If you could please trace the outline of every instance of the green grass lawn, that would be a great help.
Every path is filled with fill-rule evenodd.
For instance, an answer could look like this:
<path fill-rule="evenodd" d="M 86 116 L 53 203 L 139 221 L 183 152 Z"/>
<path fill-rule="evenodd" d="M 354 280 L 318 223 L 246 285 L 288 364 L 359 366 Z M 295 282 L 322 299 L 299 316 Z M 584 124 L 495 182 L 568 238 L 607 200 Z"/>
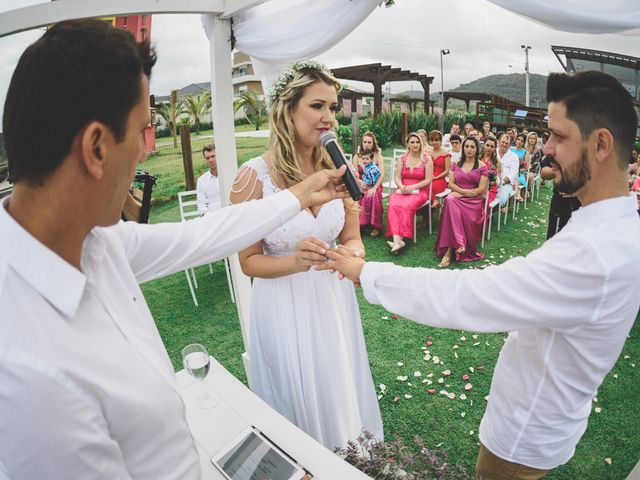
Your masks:
<path fill-rule="evenodd" d="M 472 473 L 478 448 L 478 427 L 484 411 L 492 373 L 506 334 L 479 334 L 427 327 L 394 316 L 380 307 L 367 304 L 359 290 L 358 295 L 370 362 L 375 385 L 386 384 L 387 392 L 380 402 L 386 440 L 402 437 L 408 445 L 414 435 L 420 435 L 430 447 L 439 447 L 447 452 L 452 462 L 461 462 Z M 142 287 L 175 368 L 180 370 L 180 349 L 190 342 L 201 342 L 235 377 L 247 382 L 240 356 L 244 350 L 236 309 L 229 296 L 223 263 L 217 262 L 212 276 L 205 265 L 196 269 L 200 287 L 197 292 L 200 307 L 193 306 L 184 272 L 148 283 Z M 597 405 L 602 411 L 591 415 L 588 429 L 578 446 L 574 459 L 545 478 L 569 480 L 582 479 L 624 479 L 638 460 L 640 449 L 640 410 L 636 403 L 640 393 L 638 374 L 640 355 L 640 328 L 636 321 L 617 364 L 599 389 Z M 520 211 L 515 222 L 510 220 L 499 232 L 493 231 L 491 239 L 485 245 L 486 260 L 471 264 L 455 265 L 454 268 L 474 268 L 502 262 L 514 256 L 526 254 L 541 244 L 546 236 L 546 221 L 551 188 L 546 185 L 539 200 Z M 438 223 L 436 217 L 433 236 L 420 230 L 417 244 L 412 244 L 399 256 L 390 256 L 384 238 L 363 237 L 368 259 L 388 261 L 407 266 L 436 267 L 439 260 L 433 255 Z M 151 213 L 153 222 L 179 220 L 177 206 L 173 202 L 155 206 Z M 439 366 L 423 359 L 426 336 L 431 337 L 430 353 L 439 357 L 445 364 Z M 428 396 L 424 379 L 430 379 L 438 392 L 443 389 L 456 394 L 455 400 L 437 394 Z M 473 387 L 472 391 L 464 392 L 462 374 L 468 374 Z M 452 372 L 443 385 L 436 382 L 445 368 Z M 395 379 L 405 374 L 409 380 L 402 382 Z M 467 400 L 459 400 L 460 393 L 466 393 Z M 612 465 L 605 464 L 605 458 L 611 458 Z M 413 376 L 419 370 L 421 377 Z"/>

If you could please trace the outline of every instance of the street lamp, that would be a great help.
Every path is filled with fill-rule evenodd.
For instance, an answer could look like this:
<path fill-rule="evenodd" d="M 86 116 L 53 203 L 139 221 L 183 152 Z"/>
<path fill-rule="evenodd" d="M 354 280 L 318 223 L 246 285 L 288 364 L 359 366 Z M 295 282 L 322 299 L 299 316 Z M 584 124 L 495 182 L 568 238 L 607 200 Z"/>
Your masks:
<path fill-rule="evenodd" d="M 525 46 L 524 43 L 521 47 L 525 53 L 525 79 L 526 83 L 525 88 L 526 88 L 525 93 L 526 94 L 525 101 L 525 106 L 530 106 L 530 90 L 529 67 L 529 51 L 531 48 L 531 46 Z"/>
<path fill-rule="evenodd" d="M 444 134 L 444 93 L 443 70 L 443 56 L 450 54 L 450 49 L 441 49 L 440 52 L 441 74 L 441 104 L 440 127 L 440 131 Z"/>

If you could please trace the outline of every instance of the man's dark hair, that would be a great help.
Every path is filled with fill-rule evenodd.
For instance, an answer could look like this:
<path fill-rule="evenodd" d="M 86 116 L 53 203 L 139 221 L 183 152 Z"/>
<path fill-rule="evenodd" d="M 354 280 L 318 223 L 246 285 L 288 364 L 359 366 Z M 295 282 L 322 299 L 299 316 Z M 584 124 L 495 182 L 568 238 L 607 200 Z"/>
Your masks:
<path fill-rule="evenodd" d="M 140 76 L 144 73 L 148 78 L 157 58 L 148 42 L 137 44 L 130 32 L 114 28 L 109 22 L 89 19 L 60 22 L 47 31 L 41 38 L 27 48 L 20 58 L 11 80 L 4 107 L 3 128 L 11 182 L 26 181 L 38 185 L 60 165 L 69 152 L 74 138 L 91 121 L 100 121 L 110 129 L 118 141 L 122 141 L 126 131 L 128 115 L 141 96 Z"/>
<path fill-rule="evenodd" d="M 203 157 L 205 154 L 205 152 L 212 152 L 216 150 L 215 144 L 211 143 L 210 143 L 203 146 L 202 151 Z"/>
<path fill-rule="evenodd" d="M 453 141 L 457 141 L 461 142 L 461 138 L 458 134 L 454 134 L 450 136 L 449 141 L 449 142 Z"/>
<path fill-rule="evenodd" d="M 609 130 L 613 137 L 621 168 L 627 168 L 627 154 L 634 144 L 638 118 L 630 95 L 624 87 L 612 76 L 598 71 L 583 71 L 571 75 L 558 73 L 553 73 L 548 77 L 547 88 L 547 102 L 556 102 L 565 104 L 567 117 L 578 125 L 584 140 L 594 131 L 599 128 L 605 128 Z"/>

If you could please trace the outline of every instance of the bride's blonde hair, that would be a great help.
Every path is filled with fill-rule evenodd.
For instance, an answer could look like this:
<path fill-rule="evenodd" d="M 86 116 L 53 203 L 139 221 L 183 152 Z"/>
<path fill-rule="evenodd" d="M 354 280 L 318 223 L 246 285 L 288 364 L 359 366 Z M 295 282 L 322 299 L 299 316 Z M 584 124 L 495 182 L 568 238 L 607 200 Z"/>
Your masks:
<path fill-rule="evenodd" d="M 306 68 L 296 71 L 292 78 L 284 85 L 279 87 L 278 92 L 272 100 L 269 113 L 269 120 L 271 132 L 269 143 L 272 169 L 283 178 L 286 188 L 301 182 L 304 178 L 300 165 L 300 157 L 296 149 L 296 131 L 291 116 L 305 92 L 306 88 L 315 83 L 322 82 L 335 88 L 338 93 L 341 88 L 340 83 L 329 72 L 319 68 Z M 315 171 L 326 168 L 331 169 L 335 168 L 326 150 L 322 148 L 314 148 L 312 155 Z"/>

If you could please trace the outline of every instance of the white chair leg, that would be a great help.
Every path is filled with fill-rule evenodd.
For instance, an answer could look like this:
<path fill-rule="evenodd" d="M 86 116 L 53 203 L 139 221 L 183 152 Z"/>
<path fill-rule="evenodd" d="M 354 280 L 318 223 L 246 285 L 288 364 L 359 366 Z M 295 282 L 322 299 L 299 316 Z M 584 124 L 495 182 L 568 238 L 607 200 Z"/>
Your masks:
<path fill-rule="evenodd" d="M 225 258 L 224 260 L 226 276 L 227 276 L 228 285 L 232 303 L 236 303 L 233 285 L 230 273 L 230 267 L 228 258 Z"/>
<path fill-rule="evenodd" d="M 491 211 L 489 213 L 488 225 L 487 234 L 487 240 L 490 240 L 491 230 L 492 223 L 492 219 L 493 215 Z M 499 203 L 498 206 L 498 212 L 500 212 L 499 207 Z M 499 219 L 498 221 L 498 227 L 499 225 Z"/>
<path fill-rule="evenodd" d="M 417 243 L 417 210 L 413 218 L 413 238 L 414 244 Z"/>
<path fill-rule="evenodd" d="M 193 286 L 189 269 L 188 269 L 184 271 L 187 278 L 188 285 L 192 296 L 193 301 L 196 307 L 198 306 L 198 302 L 195 293 Z"/>
<path fill-rule="evenodd" d="M 427 206 L 428 210 L 429 230 L 429 235 L 433 234 L 432 233 L 432 207 L 431 202 L 428 207 Z"/>
<path fill-rule="evenodd" d="M 210 262 L 209 267 L 210 274 L 213 274 L 213 270 L 212 265 Z"/>
<path fill-rule="evenodd" d="M 198 286 L 197 279 L 195 274 L 195 270 L 196 269 L 192 268 L 190 270 L 193 280 L 193 282 L 195 289 L 196 289 L 200 288 Z"/>

